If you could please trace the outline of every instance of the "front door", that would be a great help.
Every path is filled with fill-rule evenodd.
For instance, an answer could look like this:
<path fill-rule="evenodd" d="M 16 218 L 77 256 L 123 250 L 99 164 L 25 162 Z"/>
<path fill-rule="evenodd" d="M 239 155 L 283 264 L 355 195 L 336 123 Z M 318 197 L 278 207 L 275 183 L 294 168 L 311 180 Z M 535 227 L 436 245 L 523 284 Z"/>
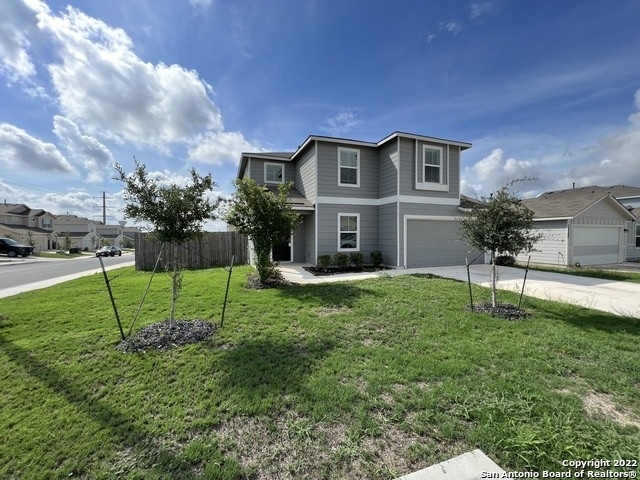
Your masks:
<path fill-rule="evenodd" d="M 288 239 L 278 243 L 273 247 L 272 254 L 273 261 L 278 262 L 291 262 L 291 250 L 290 239 Z"/>

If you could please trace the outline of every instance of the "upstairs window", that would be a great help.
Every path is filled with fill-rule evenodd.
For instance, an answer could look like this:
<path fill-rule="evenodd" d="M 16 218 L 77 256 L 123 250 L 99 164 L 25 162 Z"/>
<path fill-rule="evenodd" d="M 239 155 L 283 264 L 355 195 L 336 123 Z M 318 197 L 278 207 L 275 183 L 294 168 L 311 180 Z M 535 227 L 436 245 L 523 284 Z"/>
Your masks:
<path fill-rule="evenodd" d="M 265 163 L 265 183 L 284 183 L 284 167 L 282 164 L 272 163 Z"/>
<path fill-rule="evenodd" d="M 42 228 L 48 229 L 52 228 L 52 220 L 50 219 L 42 219 Z"/>
<path fill-rule="evenodd" d="M 429 145 L 423 145 L 421 150 L 416 155 L 416 189 L 423 190 L 448 191 L 448 183 L 447 160 L 444 149 L 440 147 Z"/>
<path fill-rule="evenodd" d="M 442 151 L 439 149 L 431 148 L 424 146 L 423 167 L 424 171 L 423 180 L 426 183 L 436 183 L 440 184 L 442 180 L 442 160 L 441 155 Z"/>
<path fill-rule="evenodd" d="M 359 251 L 359 214 L 338 214 L 338 251 Z"/>
<path fill-rule="evenodd" d="M 360 152 L 358 149 L 338 148 L 338 184 L 341 186 L 346 186 L 359 187 L 359 168 Z"/>

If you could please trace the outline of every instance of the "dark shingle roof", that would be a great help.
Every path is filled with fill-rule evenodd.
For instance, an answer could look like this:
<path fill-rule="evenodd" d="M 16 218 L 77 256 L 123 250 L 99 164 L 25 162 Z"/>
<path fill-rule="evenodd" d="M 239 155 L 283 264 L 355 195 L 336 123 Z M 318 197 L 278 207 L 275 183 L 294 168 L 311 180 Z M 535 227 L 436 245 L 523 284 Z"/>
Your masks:
<path fill-rule="evenodd" d="M 536 218 L 570 218 L 575 216 L 588 207 L 604 198 L 608 197 L 620 207 L 625 208 L 616 198 L 620 198 L 640 196 L 640 188 L 621 185 L 607 187 L 593 186 L 546 192 L 533 199 L 524 199 L 523 203 L 534 212 Z"/>

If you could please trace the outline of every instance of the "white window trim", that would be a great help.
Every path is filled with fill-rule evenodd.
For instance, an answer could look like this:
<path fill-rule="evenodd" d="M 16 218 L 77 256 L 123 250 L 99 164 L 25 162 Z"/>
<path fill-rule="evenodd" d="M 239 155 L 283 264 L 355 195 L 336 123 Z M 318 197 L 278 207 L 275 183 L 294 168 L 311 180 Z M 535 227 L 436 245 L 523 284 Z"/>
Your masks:
<path fill-rule="evenodd" d="M 360 233 L 361 229 L 360 218 L 360 213 L 338 213 L 337 222 L 337 240 L 338 252 L 353 252 L 360 251 Z M 340 240 L 341 238 L 341 233 L 343 233 L 340 228 L 341 224 L 341 217 L 356 217 L 357 224 L 356 237 L 356 248 L 342 248 Z"/>
<path fill-rule="evenodd" d="M 269 162 L 265 162 L 264 165 L 264 180 L 265 184 L 277 184 L 284 183 L 285 181 L 285 168 L 284 164 L 278 163 Z M 270 166 L 276 166 L 282 169 L 282 181 L 273 181 L 267 180 L 267 167 Z"/>
<path fill-rule="evenodd" d="M 444 168 L 446 163 L 448 167 L 449 155 L 445 160 L 444 148 L 440 146 L 422 144 L 421 155 L 420 154 L 420 149 L 416 148 L 415 171 L 415 186 L 416 190 L 427 190 L 449 192 L 449 182 L 444 183 L 445 179 L 444 174 Z M 440 180 L 438 183 L 432 182 L 424 182 L 425 155 L 426 149 L 438 150 L 440 153 Z M 420 177 L 424 178 L 422 182 L 417 181 Z M 449 170 L 447 167 L 447 178 Z"/>
<path fill-rule="evenodd" d="M 360 157 L 361 159 L 360 149 L 347 148 L 343 147 L 338 147 L 338 155 L 337 159 L 338 169 L 338 185 L 345 187 L 354 187 L 359 188 L 360 184 Z M 341 183 L 341 168 L 355 168 L 353 167 L 342 167 L 340 162 L 341 160 L 341 151 L 350 152 L 355 152 L 356 154 L 356 182 L 355 184 L 345 183 Z"/>

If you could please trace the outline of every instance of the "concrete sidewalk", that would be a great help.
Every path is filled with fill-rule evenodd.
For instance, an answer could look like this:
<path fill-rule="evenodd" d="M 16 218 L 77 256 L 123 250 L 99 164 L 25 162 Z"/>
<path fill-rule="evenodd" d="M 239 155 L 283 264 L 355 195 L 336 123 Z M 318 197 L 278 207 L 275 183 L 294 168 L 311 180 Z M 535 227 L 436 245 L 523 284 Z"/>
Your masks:
<path fill-rule="evenodd" d="M 640 317 L 640 284 L 577 276 L 559 273 L 530 270 L 527 277 L 524 294 L 529 296 L 563 302 L 625 316 Z M 466 266 L 435 267 L 391 270 L 369 273 L 355 273 L 315 277 L 304 269 L 302 264 L 281 264 L 280 269 L 285 278 L 292 282 L 302 284 L 313 284 L 329 282 L 357 280 L 382 276 L 391 276 L 413 274 L 430 274 L 467 282 Z M 525 270 L 507 267 L 499 267 L 498 289 L 520 292 L 523 285 Z M 490 286 L 491 265 L 471 265 L 470 276 L 473 283 L 487 287 Z"/>

